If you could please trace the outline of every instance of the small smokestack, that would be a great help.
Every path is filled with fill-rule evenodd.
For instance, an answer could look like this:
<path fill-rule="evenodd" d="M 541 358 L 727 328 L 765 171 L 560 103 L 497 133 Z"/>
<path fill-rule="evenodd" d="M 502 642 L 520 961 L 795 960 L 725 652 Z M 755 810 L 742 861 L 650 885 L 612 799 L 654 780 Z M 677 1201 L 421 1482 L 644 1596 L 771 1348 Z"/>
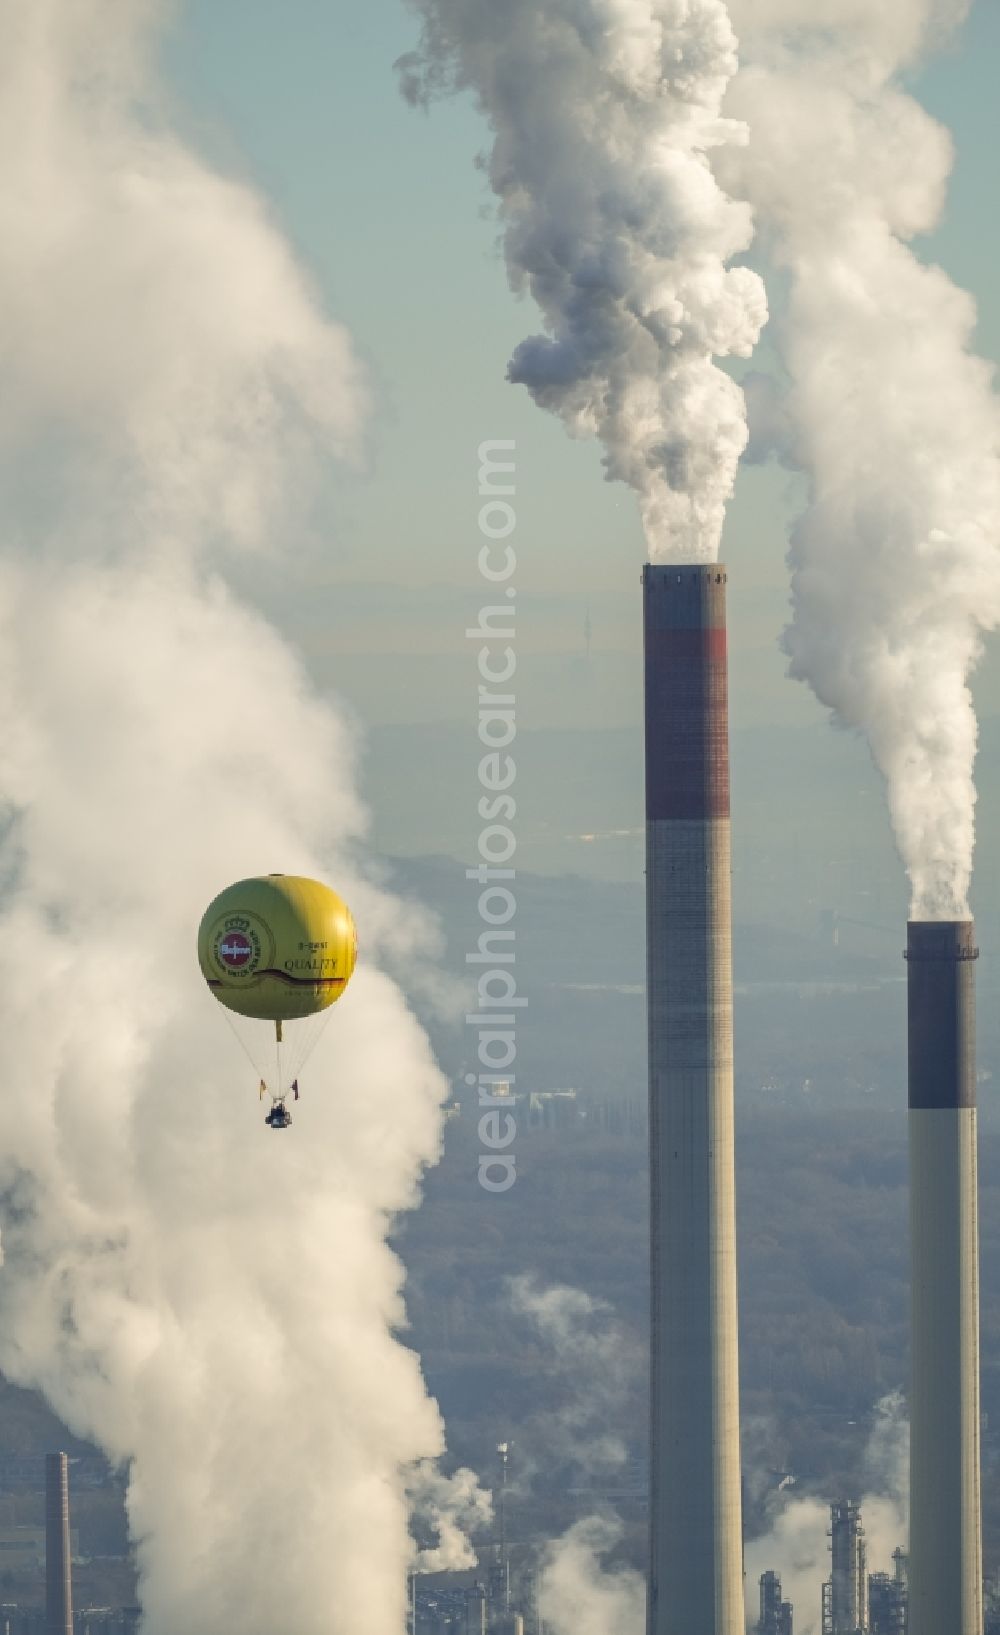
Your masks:
<path fill-rule="evenodd" d="M 914 922 L 908 925 L 908 1021 L 912 1338 L 909 1607 L 909 1635 L 983 1635 L 980 1501 L 977 1156 L 974 962 L 978 956 L 972 921 Z"/>
<path fill-rule="evenodd" d="M 73 1635 L 69 1514 L 68 1463 L 66 1453 L 46 1455 L 46 1635 Z"/>
<path fill-rule="evenodd" d="M 647 994 L 649 1041 L 652 1361 L 651 1554 L 648 1635 L 744 1635 L 735 1238 L 729 788 L 725 571 L 720 565 L 650 566 L 644 569 L 645 718 L 647 843 Z"/>
<path fill-rule="evenodd" d="M 487 1597 L 485 1587 L 476 1582 L 466 1593 L 466 1635 L 487 1635 Z"/>

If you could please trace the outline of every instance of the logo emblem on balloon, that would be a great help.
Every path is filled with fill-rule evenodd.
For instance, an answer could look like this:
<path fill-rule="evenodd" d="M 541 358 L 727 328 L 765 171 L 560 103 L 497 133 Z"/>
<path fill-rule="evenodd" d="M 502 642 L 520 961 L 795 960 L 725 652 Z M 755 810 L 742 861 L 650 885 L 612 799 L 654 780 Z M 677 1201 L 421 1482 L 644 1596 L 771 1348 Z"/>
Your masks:
<path fill-rule="evenodd" d="M 252 981 L 260 968 L 265 951 L 262 938 L 268 936 L 267 927 L 257 917 L 247 914 L 230 914 L 215 928 L 211 943 L 213 961 L 216 971 L 224 980 L 229 979 Z M 271 951 L 269 946 L 263 964 L 269 963 Z"/>
<path fill-rule="evenodd" d="M 250 939 L 240 931 L 232 931 L 224 934 L 218 945 L 218 953 L 221 962 L 230 970 L 239 970 L 244 969 L 253 956 L 254 950 Z"/>

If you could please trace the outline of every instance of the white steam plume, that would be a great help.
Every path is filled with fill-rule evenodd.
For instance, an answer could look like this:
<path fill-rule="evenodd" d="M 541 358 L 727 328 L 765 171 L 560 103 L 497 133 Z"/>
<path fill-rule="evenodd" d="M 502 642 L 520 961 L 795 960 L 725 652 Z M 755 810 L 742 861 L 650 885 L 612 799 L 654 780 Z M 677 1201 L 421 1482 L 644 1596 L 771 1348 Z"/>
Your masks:
<path fill-rule="evenodd" d="M 885 779 L 898 847 L 911 882 L 913 918 L 966 917 L 974 838 L 976 726 L 968 682 L 985 632 L 1000 621 L 1000 425 L 988 366 L 971 352 L 975 305 L 938 267 L 921 264 L 907 243 L 939 219 L 951 160 L 950 138 L 898 85 L 895 78 L 965 13 L 964 0 L 900 0 L 876 7 L 849 0 L 823 7 L 822 29 L 810 0 L 735 0 L 745 63 L 732 88 L 729 106 L 752 130 L 750 147 L 726 158 L 725 180 L 750 198 L 765 252 L 788 277 L 787 306 L 774 319 L 775 338 L 788 379 L 787 423 L 795 430 L 782 452 L 809 478 L 810 500 L 794 531 L 791 553 L 794 615 L 786 640 L 793 675 L 805 679 L 842 722 L 864 730 Z"/>
<path fill-rule="evenodd" d="M 420 49 L 400 60 L 403 89 L 411 101 L 425 101 L 441 91 L 472 89 L 495 134 L 488 175 L 499 202 L 509 278 L 515 291 L 528 290 L 541 310 L 546 333 L 522 341 L 509 366 L 509 379 L 527 386 L 536 402 L 560 415 L 574 436 L 601 438 L 607 475 L 637 491 L 651 556 L 711 561 L 717 553 L 724 512 L 747 435 L 742 393 L 712 359 L 750 354 L 767 315 L 763 286 L 754 272 L 727 264 L 753 237 L 749 209 L 721 191 L 712 172 L 713 156 L 745 141 L 745 127 L 720 115 L 721 100 L 737 63 L 735 39 L 723 0 L 523 0 L 409 0 L 424 22 Z"/>
<path fill-rule="evenodd" d="M 1 0 L 4 50 L 0 71 L 0 341 L 4 364 L 0 484 L 0 981 L 6 998 L 0 1064 L 5 1133 L 0 1148 L 0 1368 L 14 1381 L 41 1389 L 69 1425 L 129 1467 L 128 1512 L 138 1557 L 145 1635 L 401 1634 L 411 1547 L 405 1491 L 413 1466 L 441 1451 L 443 1431 L 414 1357 L 392 1335 L 404 1320 L 401 1267 L 384 1240 L 391 1214 L 414 1203 L 421 1168 L 437 1155 L 444 1084 L 401 993 L 373 961 L 398 938 L 396 906 L 359 876 L 355 854 L 364 819 L 354 792 L 352 739 L 273 632 L 206 565 L 206 551 L 289 536 L 312 453 L 351 449 L 363 424 L 364 393 L 346 334 L 325 318 L 252 192 L 210 171 L 164 127 L 146 47 L 158 6 L 134 0 Z M 278 1139 L 263 1127 L 253 1082 L 196 970 L 194 935 L 203 907 L 224 882 L 274 868 L 329 877 L 358 911 L 365 958 L 307 1073 L 294 1128 Z"/>
<path fill-rule="evenodd" d="M 646 1619 L 644 1579 L 632 1569 L 606 1565 L 606 1558 L 620 1540 L 622 1528 L 613 1518 L 594 1516 L 575 1524 L 568 1533 L 548 1546 L 539 1573 L 538 1604 L 540 1617 L 553 1635 L 641 1635 Z"/>
<path fill-rule="evenodd" d="M 434 1463 L 425 1460 L 412 1474 L 409 1485 L 410 1499 L 416 1518 L 426 1523 L 437 1538 L 437 1543 L 420 1551 L 414 1563 L 415 1570 L 421 1573 L 456 1572 L 478 1567 L 478 1557 L 470 1535 L 484 1533 L 491 1523 L 493 1514 L 492 1495 L 480 1486 L 474 1472 L 464 1466 L 447 1478 Z"/>
<path fill-rule="evenodd" d="M 760 1576 L 769 1569 L 779 1572 L 783 1597 L 793 1604 L 796 1635 L 821 1635 L 821 1584 L 830 1577 L 830 1504 L 814 1495 L 798 1495 L 786 1489 L 773 1498 L 768 1533 L 746 1543 L 745 1558 L 749 1631 L 757 1621 L 752 1609 Z M 864 1461 L 864 1494 L 859 1501 L 866 1538 L 868 1571 L 892 1571 L 892 1553 L 899 1546 L 906 1547 L 908 1528 L 908 1475 L 909 1429 L 901 1396 L 896 1392 L 878 1402 Z"/>
<path fill-rule="evenodd" d="M 565 1389 L 558 1407 L 547 1406 L 519 1441 L 519 1465 L 533 1468 L 565 1464 L 590 1477 L 605 1475 L 626 1463 L 627 1449 L 618 1429 L 642 1362 L 641 1352 L 624 1333 L 610 1306 L 579 1289 L 564 1285 L 543 1286 L 532 1276 L 519 1276 L 507 1280 L 513 1313 L 529 1320 Z"/>
<path fill-rule="evenodd" d="M 513 1313 L 528 1320 L 555 1366 L 544 1371 L 561 1377 L 565 1394 L 556 1410 L 548 1406 L 525 1429 L 518 1443 L 517 1479 L 523 1480 L 540 1467 L 548 1472 L 562 1467 L 589 1480 L 605 1478 L 626 1462 L 627 1449 L 614 1424 L 623 1418 L 641 1357 L 609 1305 L 567 1285 L 541 1286 L 535 1278 L 523 1276 L 507 1280 Z M 639 1635 L 645 1624 L 645 1583 L 641 1576 L 612 1558 L 624 1532 L 620 1519 L 605 1507 L 575 1523 L 563 1536 L 547 1542 L 538 1570 L 538 1611 L 541 1619 L 553 1635 Z"/>

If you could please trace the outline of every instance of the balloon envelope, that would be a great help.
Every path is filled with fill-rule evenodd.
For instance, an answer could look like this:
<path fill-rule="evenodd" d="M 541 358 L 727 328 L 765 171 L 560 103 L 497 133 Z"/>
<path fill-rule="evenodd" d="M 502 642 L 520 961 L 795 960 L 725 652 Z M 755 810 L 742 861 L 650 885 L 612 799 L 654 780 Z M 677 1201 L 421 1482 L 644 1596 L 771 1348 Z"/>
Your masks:
<path fill-rule="evenodd" d="M 246 1017 L 278 1022 L 305 1018 L 325 1009 L 339 998 L 352 974 L 356 959 L 356 931 L 351 913 L 340 897 L 326 885 L 304 877 L 277 874 L 247 879 L 229 886 L 213 900 L 202 919 L 198 939 L 199 964 L 210 989 L 224 1007 Z"/>

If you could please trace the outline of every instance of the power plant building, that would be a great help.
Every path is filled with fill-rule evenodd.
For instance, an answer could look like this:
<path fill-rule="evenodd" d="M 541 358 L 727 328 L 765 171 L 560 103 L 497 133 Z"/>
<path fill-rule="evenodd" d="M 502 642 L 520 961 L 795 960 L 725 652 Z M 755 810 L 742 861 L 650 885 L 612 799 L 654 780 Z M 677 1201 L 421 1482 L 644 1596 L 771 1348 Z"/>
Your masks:
<path fill-rule="evenodd" d="M 726 570 L 719 565 L 649 565 L 643 572 L 647 878 L 647 980 L 651 1172 L 651 1292 L 652 1352 L 651 1556 L 647 1635 L 744 1635 L 734 1182 L 730 839 L 726 609 Z"/>

